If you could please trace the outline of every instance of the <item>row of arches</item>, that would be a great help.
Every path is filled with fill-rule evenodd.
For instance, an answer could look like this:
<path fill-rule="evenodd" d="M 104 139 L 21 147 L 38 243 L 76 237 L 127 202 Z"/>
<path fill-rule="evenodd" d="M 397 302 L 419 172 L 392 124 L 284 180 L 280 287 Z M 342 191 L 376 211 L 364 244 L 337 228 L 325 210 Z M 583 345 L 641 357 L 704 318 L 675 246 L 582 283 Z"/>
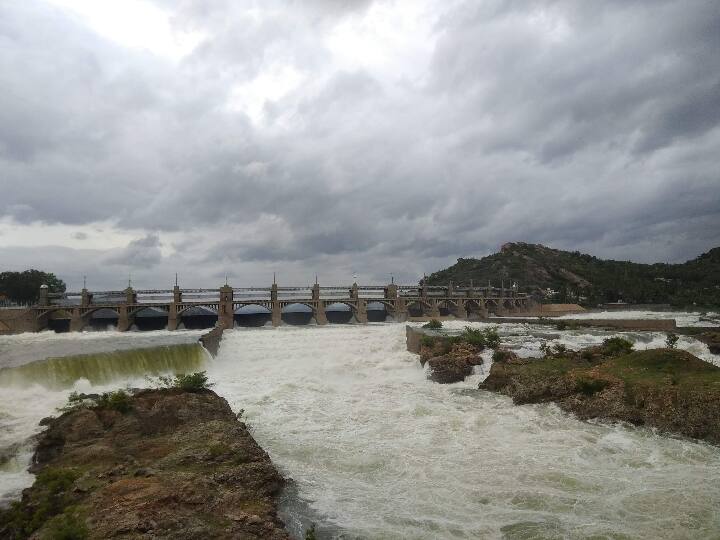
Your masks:
<path fill-rule="evenodd" d="M 217 311 L 209 307 L 192 306 L 179 314 L 179 329 L 202 329 L 215 327 L 218 319 Z M 168 312 L 155 307 L 147 307 L 133 313 L 133 323 L 131 330 L 148 331 L 168 328 Z M 271 312 L 267 307 L 255 304 L 242 306 L 234 311 L 234 321 L 236 326 L 247 327 L 258 327 L 271 323 Z M 119 313 L 112 308 L 100 308 L 84 316 L 84 330 L 107 330 L 118 327 Z M 282 310 L 281 320 L 287 325 L 304 325 L 313 323 L 313 312 L 310 306 L 300 303 L 286 305 Z M 325 312 L 328 323 L 339 324 L 348 324 L 354 322 L 354 315 L 349 305 L 342 303 L 326 305 Z M 49 313 L 48 328 L 60 333 L 70 331 L 72 314 L 66 310 L 57 310 Z M 383 322 L 387 320 L 388 314 L 385 306 L 377 301 L 367 305 L 368 322 Z"/>

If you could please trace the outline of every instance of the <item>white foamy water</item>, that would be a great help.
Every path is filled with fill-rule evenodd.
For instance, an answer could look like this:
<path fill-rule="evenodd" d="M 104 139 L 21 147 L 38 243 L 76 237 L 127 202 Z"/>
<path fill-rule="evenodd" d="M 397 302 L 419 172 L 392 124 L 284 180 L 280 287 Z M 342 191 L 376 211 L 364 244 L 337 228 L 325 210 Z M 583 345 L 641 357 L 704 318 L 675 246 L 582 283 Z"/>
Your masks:
<path fill-rule="evenodd" d="M 415 355 L 406 352 L 404 325 L 383 324 L 362 326 L 290 327 L 227 331 L 217 358 L 207 366 L 217 392 L 227 398 L 234 410 L 242 409 L 255 437 L 283 472 L 295 481 L 298 494 L 322 529 L 351 538 L 716 538 L 720 536 L 720 447 L 658 435 L 647 429 L 578 421 L 552 405 L 514 406 L 509 398 L 477 390 L 481 372 L 455 385 L 440 385 L 427 381 Z M 0 434 L 10 424 L 16 426 L 12 439 L 3 435 L 0 446 L 16 442 L 37 430 L 36 422 L 63 402 L 68 392 L 51 392 L 35 387 L 0 394 Z M 608 333 L 561 332 L 525 325 L 503 325 L 503 340 L 529 354 L 551 333 L 574 348 L 602 340 Z M 0 492 L 6 493 L 28 481 L 17 469 L 14 475 L 0 470 Z M 633 333 L 637 346 L 652 345 L 660 334 Z M 305 512 L 299 504 L 293 511 Z"/>
<path fill-rule="evenodd" d="M 595 311 L 565 315 L 557 318 L 562 319 L 675 319 L 678 327 L 716 326 L 720 326 L 720 316 L 714 312 L 684 312 L 662 311 L 630 310 L 621 310 Z"/>

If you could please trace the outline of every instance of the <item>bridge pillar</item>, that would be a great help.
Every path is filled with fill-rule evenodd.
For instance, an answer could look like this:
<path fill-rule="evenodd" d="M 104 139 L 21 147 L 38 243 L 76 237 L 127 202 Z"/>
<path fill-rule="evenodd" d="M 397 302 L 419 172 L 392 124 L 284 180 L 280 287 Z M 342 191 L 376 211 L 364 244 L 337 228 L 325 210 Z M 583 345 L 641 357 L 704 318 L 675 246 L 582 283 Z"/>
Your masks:
<path fill-rule="evenodd" d="M 323 325 L 327 324 L 327 319 L 325 311 L 325 305 L 324 301 L 320 299 L 320 287 L 317 282 L 313 285 L 312 290 L 313 312 L 317 325 Z"/>
<path fill-rule="evenodd" d="M 325 303 L 323 300 L 319 300 L 314 303 L 314 315 L 317 325 L 325 325 L 328 323 L 326 314 L 325 309 Z"/>
<path fill-rule="evenodd" d="M 278 299 L 278 285 L 274 282 L 271 287 L 271 321 L 273 326 L 276 327 L 282 325 L 282 308 Z"/>
<path fill-rule="evenodd" d="M 433 318 L 437 318 L 440 317 L 440 313 L 437 301 L 435 300 L 428 300 L 429 305 L 430 303 L 430 308 L 426 310 L 426 316 Z"/>
<path fill-rule="evenodd" d="M 123 332 L 128 331 L 134 322 L 134 317 L 129 316 L 130 308 L 127 304 L 123 304 L 118 307 L 118 323 L 117 327 L 118 331 Z"/>
<path fill-rule="evenodd" d="M 173 289 L 173 302 L 177 304 L 182 303 L 182 292 L 178 285 L 175 285 Z"/>
<path fill-rule="evenodd" d="M 362 323 L 363 324 L 368 322 L 367 303 L 366 299 L 361 299 L 357 298 L 357 308 L 355 314 L 356 319 L 358 323 Z"/>
<path fill-rule="evenodd" d="M 169 305 L 168 312 L 168 320 L 167 329 L 172 331 L 177 330 L 181 320 L 178 316 L 178 304 L 174 301 Z"/>
<path fill-rule="evenodd" d="M 75 307 L 72 311 L 71 319 L 70 324 L 70 332 L 77 332 L 82 331 L 85 325 L 85 321 L 84 321 L 79 308 Z"/>
<path fill-rule="evenodd" d="M 393 303 L 394 309 L 393 317 L 394 317 L 396 322 L 403 322 L 407 321 L 408 317 L 408 312 L 406 303 L 404 298 L 398 298 L 400 297 L 394 299 Z"/>
<path fill-rule="evenodd" d="M 232 329 L 234 325 L 233 293 L 233 288 L 226 284 L 220 288 L 219 292 L 220 294 L 220 299 L 218 307 L 218 325 L 226 329 Z"/>
<path fill-rule="evenodd" d="M 463 319 L 467 318 L 467 310 L 464 303 L 460 298 L 459 300 L 458 298 L 456 307 L 453 309 L 453 313 L 457 319 L 458 318 Z"/>

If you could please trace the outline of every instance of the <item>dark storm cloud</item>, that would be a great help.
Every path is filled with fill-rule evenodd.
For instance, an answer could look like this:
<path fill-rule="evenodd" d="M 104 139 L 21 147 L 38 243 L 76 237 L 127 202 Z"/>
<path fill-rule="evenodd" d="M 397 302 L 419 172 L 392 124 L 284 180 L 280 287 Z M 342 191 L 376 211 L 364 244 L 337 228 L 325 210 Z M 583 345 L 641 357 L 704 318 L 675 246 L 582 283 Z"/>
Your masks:
<path fill-rule="evenodd" d="M 103 259 L 105 263 L 113 265 L 118 265 L 143 269 L 155 266 L 160 263 L 162 256 L 160 248 L 161 244 L 160 240 L 157 234 L 149 234 L 144 237 L 131 241 L 126 248 L 120 250 Z"/>
<path fill-rule="evenodd" d="M 428 3 L 432 48 L 413 60 L 426 70 L 409 65 L 392 74 L 360 63 L 351 67 L 333 64 L 335 52 L 322 37 L 339 25 L 359 20 L 373 10 L 373 1 L 263 2 L 257 10 L 229 0 L 170 2 L 154 2 L 171 13 L 172 27 L 202 36 L 195 50 L 177 63 L 108 42 L 57 9 L 36 1 L 0 4 L 0 216 L 30 224 L 38 222 L 80 225 L 104 220 L 136 232 L 140 240 L 99 257 L 107 264 L 164 268 L 169 263 L 203 267 L 217 279 L 216 260 L 258 275 L 276 263 L 358 269 L 378 277 L 402 266 L 409 278 L 464 256 L 483 255 L 509 240 L 549 243 L 560 248 L 589 250 L 598 255 L 639 260 L 685 259 L 720 243 L 720 176 L 717 165 L 720 137 L 720 14 L 717 2 L 670 0 L 660 2 L 470 1 Z M 233 94 L 276 65 L 292 65 L 302 81 L 280 97 L 264 102 L 260 124 L 246 113 L 247 94 Z M 173 234 L 177 257 L 162 259 L 159 234 Z"/>

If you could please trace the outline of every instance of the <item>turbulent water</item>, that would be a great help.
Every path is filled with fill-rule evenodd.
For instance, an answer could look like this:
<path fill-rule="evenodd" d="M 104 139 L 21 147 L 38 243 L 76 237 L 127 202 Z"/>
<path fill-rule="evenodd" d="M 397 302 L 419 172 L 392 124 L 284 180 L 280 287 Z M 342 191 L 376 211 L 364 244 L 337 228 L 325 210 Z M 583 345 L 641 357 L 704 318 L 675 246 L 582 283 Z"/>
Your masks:
<path fill-rule="evenodd" d="M 509 398 L 476 389 L 488 365 L 462 383 L 442 386 L 428 381 L 415 356 L 405 351 L 404 325 L 381 324 L 364 326 L 288 327 L 227 331 L 217 358 L 203 365 L 217 384 L 215 390 L 243 413 L 256 438 L 286 475 L 294 479 L 294 487 L 285 509 L 292 524 L 317 520 L 321 531 L 346 538 L 712 538 L 720 537 L 720 448 L 626 426 L 579 422 L 552 405 L 514 406 Z M 37 421 L 63 403 L 69 392 L 19 384 L 0 392 L 0 449 L 21 445 L 37 428 Z M 503 340 L 527 357 L 537 353 L 542 340 L 557 338 L 573 348 L 600 341 L 609 334 L 598 331 L 561 332 L 520 324 L 502 326 Z M 23 470 L 29 450 L 21 451 L 0 470 L 0 494 L 11 498 L 32 480 Z M 75 384 L 78 389 L 99 389 L 143 383 L 142 375 L 123 373 L 115 382 L 98 387 L 83 379 Z M 661 345 L 662 334 L 630 333 L 639 348 Z M 696 341 L 683 337 L 679 345 L 709 360 L 717 360 Z M 88 337 L 75 335 L 80 350 Z"/>

